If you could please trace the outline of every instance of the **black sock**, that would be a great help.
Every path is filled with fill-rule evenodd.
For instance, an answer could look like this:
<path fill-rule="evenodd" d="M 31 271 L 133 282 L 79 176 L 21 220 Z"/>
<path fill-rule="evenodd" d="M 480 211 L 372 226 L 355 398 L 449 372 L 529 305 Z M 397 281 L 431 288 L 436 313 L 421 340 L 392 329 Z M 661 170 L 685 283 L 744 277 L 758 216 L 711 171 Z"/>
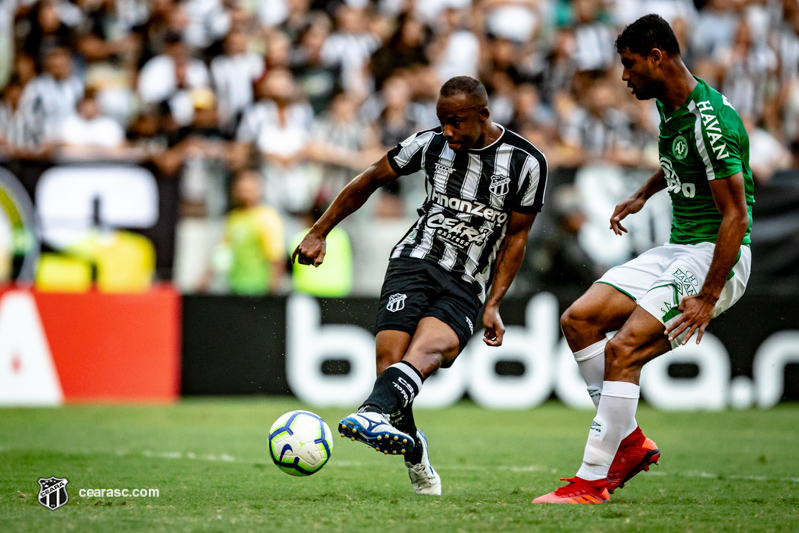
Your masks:
<path fill-rule="evenodd" d="M 362 405 L 359 411 L 379 412 L 390 416 L 390 415 L 410 406 L 422 385 L 422 377 L 417 369 L 404 360 L 389 367 L 378 376 L 372 392 Z"/>
<path fill-rule="evenodd" d="M 398 429 L 412 436 L 416 442 L 416 446 L 411 451 L 404 454 L 404 460 L 412 464 L 419 464 L 422 459 L 422 446 L 417 437 L 417 430 L 412 407 L 412 403 L 391 415 L 391 419 L 392 425 Z"/>

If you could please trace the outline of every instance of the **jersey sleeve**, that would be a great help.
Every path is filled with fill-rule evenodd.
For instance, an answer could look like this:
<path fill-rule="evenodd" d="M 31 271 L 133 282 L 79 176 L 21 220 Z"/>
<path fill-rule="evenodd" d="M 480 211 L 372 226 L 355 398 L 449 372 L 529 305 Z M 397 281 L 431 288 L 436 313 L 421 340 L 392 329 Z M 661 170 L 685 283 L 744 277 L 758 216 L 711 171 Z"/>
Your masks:
<path fill-rule="evenodd" d="M 701 102 L 696 106 L 700 114 L 697 118 L 696 133 L 697 147 L 706 168 L 706 173 L 709 181 L 729 177 L 743 170 L 742 158 L 744 138 L 747 135 L 740 117 L 733 107 L 724 98 L 724 103 L 719 110 L 707 106 L 708 102 Z"/>
<path fill-rule="evenodd" d="M 427 130 L 413 134 L 393 148 L 387 154 L 387 158 L 393 170 L 399 175 L 408 175 L 421 170 L 422 160 L 425 150 L 435 135 L 435 130 Z"/>
<path fill-rule="evenodd" d="M 537 213 L 542 210 L 548 174 L 548 168 L 546 159 L 542 153 L 539 152 L 532 155 L 528 155 L 525 159 L 520 172 L 519 185 L 516 195 L 516 198 L 511 210 L 517 212 L 528 214 Z"/>

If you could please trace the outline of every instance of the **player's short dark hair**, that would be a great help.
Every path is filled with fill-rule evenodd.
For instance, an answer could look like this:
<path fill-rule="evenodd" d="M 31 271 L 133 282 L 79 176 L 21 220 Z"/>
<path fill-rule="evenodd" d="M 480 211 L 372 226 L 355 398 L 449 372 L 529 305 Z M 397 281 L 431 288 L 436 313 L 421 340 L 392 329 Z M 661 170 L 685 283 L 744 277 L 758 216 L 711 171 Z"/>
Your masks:
<path fill-rule="evenodd" d="M 440 93 L 440 97 L 446 97 L 453 96 L 457 94 L 463 94 L 472 98 L 483 105 L 487 105 L 488 99 L 487 91 L 484 86 L 479 80 L 466 76 L 458 76 L 450 79 L 441 86 Z"/>
<path fill-rule="evenodd" d="M 633 53 L 646 57 L 654 47 L 673 55 L 680 56 L 680 48 L 676 36 L 667 21 L 655 14 L 650 14 L 642 17 L 626 27 L 618 37 L 615 44 L 617 53 L 621 54 L 626 49 Z"/>

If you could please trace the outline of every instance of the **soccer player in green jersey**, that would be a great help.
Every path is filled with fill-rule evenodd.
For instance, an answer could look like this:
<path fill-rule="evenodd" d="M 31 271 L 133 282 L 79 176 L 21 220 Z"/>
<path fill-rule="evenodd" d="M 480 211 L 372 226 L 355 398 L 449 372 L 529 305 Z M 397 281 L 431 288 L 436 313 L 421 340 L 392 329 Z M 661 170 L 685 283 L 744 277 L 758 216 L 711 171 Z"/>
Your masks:
<path fill-rule="evenodd" d="M 611 269 L 563 314 L 560 324 L 598 410 L 590 428 L 581 468 L 567 485 L 535 499 L 533 503 L 595 504 L 609 501 L 609 494 L 661 457 L 656 444 L 644 436 L 635 420 L 641 369 L 645 363 L 687 342 L 695 335 L 698 344 L 711 319 L 729 308 L 743 295 L 751 266 L 750 240 L 753 181 L 749 165 L 749 141 L 740 116 L 723 95 L 692 75 L 681 59 L 678 43 L 668 23 L 656 15 L 646 15 L 627 27 L 615 42 L 623 67 L 623 79 L 639 100 L 656 99 L 661 119 L 659 141 L 660 169 L 634 194 L 617 205 L 610 219 L 610 229 L 620 236 L 627 231 L 621 221 L 642 209 L 648 198 L 666 188 L 674 205 L 670 243 L 650 250 L 625 264 Z M 619 330 L 609 341 L 606 334 Z"/>

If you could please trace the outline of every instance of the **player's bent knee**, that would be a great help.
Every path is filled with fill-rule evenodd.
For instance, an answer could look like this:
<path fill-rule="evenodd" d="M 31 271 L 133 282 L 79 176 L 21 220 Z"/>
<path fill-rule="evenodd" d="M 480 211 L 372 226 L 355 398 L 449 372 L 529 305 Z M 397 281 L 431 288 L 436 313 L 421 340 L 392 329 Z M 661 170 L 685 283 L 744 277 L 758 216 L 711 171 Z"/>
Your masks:
<path fill-rule="evenodd" d="M 570 307 L 560 316 L 560 325 L 563 332 L 567 335 L 574 333 L 578 326 L 579 321 L 575 317 L 572 312 L 572 307 Z"/>
<path fill-rule="evenodd" d="M 598 316 L 592 306 L 582 304 L 579 299 L 561 315 L 560 321 L 561 329 L 568 338 L 572 338 L 579 335 L 589 329 L 595 329 Z"/>
<path fill-rule="evenodd" d="M 610 340 L 605 349 L 605 378 L 612 381 L 619 380 L 625 381 L 633 375 L 637 375 L 643 365 L 643 360 L 638 356 L 639 354 L 635 347 L 626 342 L 622 339 L 617 339 L 618 336 Z"/>

